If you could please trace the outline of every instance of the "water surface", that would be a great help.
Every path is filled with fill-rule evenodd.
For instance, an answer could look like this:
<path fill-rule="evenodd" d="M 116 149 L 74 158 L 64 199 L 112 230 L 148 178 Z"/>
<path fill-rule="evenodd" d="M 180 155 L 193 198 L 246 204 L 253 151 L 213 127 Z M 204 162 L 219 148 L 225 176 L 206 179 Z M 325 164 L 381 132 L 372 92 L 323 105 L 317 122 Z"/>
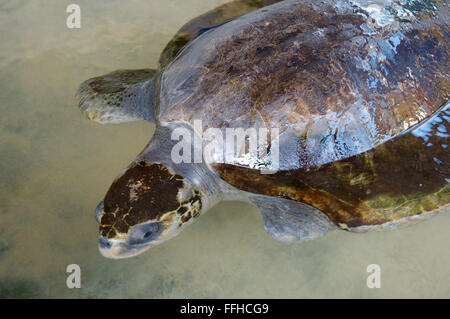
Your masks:
<path fill-rule="evenodd" d="M 97 225 L 93 216 L 94 209 L 114 179 L 141 151 L 154 132 L 154 125 L 146 123 L 132 123 L 116 126 L 102 126 L 83 119 L 75 105 L 74 92 L 84 79 L 118 69 L 155 67 L 160 52 L 176 31 L 188 20 L 226 1 L 220 0 L 184 0 L 76 1 L 82 8 L 82 29 L 69 31 L 66 26 L 66 6 L 73 2 L 63 1 L 0 0 L 0 297 L 101 298 L 119 297 L 160 298 L 243 297 L 247 298 L 384 297 L 415 297 L 450 298 L 450 214 L 446 213 L 418 225 L 391 232 L 360 234 L 335 231 L 316 241 L 289 246 L 277 242 L 264 232 L 261 216 L 251 204 L 231 202 L 221 203 L 174 239 L 136 258 L 124 260 L 109 260 L 102 257 L 97 250 Z M 80 265 L 82 272 L 82 289 L 66 288 L 66 266 L 74 263 Z M 366 285 L 366 267 L 370 264 L 380 264 L 382 272 L 381 289 L 368 289 Z"/>

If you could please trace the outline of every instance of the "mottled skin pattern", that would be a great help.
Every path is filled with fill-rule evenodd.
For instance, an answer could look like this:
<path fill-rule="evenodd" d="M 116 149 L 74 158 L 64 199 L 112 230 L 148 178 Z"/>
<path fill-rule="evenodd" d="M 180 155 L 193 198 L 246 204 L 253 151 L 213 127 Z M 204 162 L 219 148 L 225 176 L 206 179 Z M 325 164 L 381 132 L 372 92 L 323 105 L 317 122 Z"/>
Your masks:
<path fill-rule="evenodd" d="M 121 234 L 126 234 L 130 227 L 147 221 L 161 221 L 165 228 L 165 222 L 170 222 L 173 218 L 175 214 L 181 215 L 181 219 L 182 223 L 189 221 L 193 217 L 197 217 L 201 209 L 201 199 L 195 190 L 187 200 L 183 201 L 177 196 L 179 192 L 184 186 L 183 177 L 179 175 L 170 173 L 164 165 L 156 164 L 150 164 L 142 161 L 133 165 L 121 176 L 113 183 L 107 193 L 103 202 L 103 207 L 104 213 L 100 222 L 100 232 L 102 236 L 109 238 L 114 238 Z M 195 205 L 197 209 L 189 209 Z"/>
<path fill-rule="evenodd" d="M 143 110 L 139 108 L 141 101 L 150 101 L 154 99 L 154 83 L 152 80 L 156 73 L 156 70 L 148 69 L 140 69 L 138 70 L 118 70 L 105 75 L 93 78 L 86 81 L 81 85 L 77 93 L 79 106 L 82 112 L 88 119 L 102 123 L 118 123 L 129 120 L 143 118 L 150 120 L 155 118 L 151 109 Z M 147 82 L 150 89 L 143 92 L 135 87 Z"/>
<path fill-rule="evenodd" d="M 316 167 L 278 172 L 272 175 L 263 175 L 257 170 L 225 164 L 217 164 L 216 168 L 219 175 L 237 188 L 256 193 L 286 198 L 306 203 L 323 211 L 337 225 L 345 229 L 349 229 L 365 225 L 377 225 L 436 210 L 450 202 L 450 156 L 448 148 L 450 128 L 450 107 L 446 106 L 433 120 L 425 130 L 420 127 L 396 137 L 373 149 L 346 159 Z"/>

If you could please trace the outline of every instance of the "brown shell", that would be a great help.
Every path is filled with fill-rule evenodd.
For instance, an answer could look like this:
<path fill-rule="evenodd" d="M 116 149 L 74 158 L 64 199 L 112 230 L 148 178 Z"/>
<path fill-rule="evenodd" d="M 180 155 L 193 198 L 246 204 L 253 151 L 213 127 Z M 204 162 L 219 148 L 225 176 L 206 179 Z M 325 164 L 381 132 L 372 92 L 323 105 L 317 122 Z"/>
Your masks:
<path fill-rule="evenodd" d="M 278 128 L 281 134 L 296 141 L 286 149 L 296 155 L 285 164 L 286 169 L 273 175 L 261 175 L 258 170 L 237 166 L 236 162 L 214 163 L 221 177 L 238 188 L 258 193 L 289 198 L 308 203 L 323 211 L 344 228 L 379 224 L 432 210 L 449 203 L 448 174 L 449 154 L 445 148 L 448 138 L 435 135 L 434 147 L 429 146 L 419 137 L 402 133 L 426 119 L 448 101 L 450 85 L 448 7 L 444 1 L 415 1 L 404 5 L 388 0 L 377 1 L 378 5 L 367 6 L 368 1 L 294 0 L 279 3 L 250 13 L 212 30 L 193 40 L 162 74 L 158 118 L 161 123 L 183 121 L 193 124 L 195 120 L 202 120 L 203 128 L 250 127 Z M 433 163 L 434 157 L 444 164 L 437 167 Z M 407 179 L 411 174 L 413 182 L 409 189 Z M 443 169 L 437 176 L 436 169 Z"/>
<path fill-rule="evenodd" d="M 245 120 L 250 126 L 261 119 L 268 127 L 295 128 L 302 136 L 313 123 L 325 119 L 330 122 L 352 116 L 362 121 L 374 143 L 386 140 L 423 120 L 448 100 L 449 85 L 449 37 L 445 16 L 428 17 L 427 12 L 421 12 L 409 21 L 397 21 L 383 28 L 373 26 L 373 30 L 367 31 L 372 22 L 363 15 L 368 13 L 351 6 L 345 1 L 321 1 L 319 5 L 312 1 L 285 1 L 248 14 L 211 31 L 193 41 L 162 76 L 159 115 L 161 121 L 169 121 L 202 119 L 204 124 L 211 127 L 225 127 L 238 118 Z M 357 113 L 347 114 L 352 106 L 358 107 Z"/>

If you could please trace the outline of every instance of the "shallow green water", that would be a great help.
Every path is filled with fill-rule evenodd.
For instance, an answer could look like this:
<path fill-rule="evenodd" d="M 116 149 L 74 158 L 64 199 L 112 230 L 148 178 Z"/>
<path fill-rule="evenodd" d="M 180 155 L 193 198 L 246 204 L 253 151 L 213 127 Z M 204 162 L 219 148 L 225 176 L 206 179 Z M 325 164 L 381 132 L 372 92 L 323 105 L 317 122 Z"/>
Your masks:
<path fill-rule="evenodd" d="M 176 238 L 136 258 L 118 261 L 104 259 L 97 250 L 97 225 L 92 212 L 114 179 L 135 157 L 148 141 L 154 129 L 152 124 L 134 123 L 117 126 L 101 126 L 83 119 L 75 105 L 73 96 L 79 84 L 87 78 L 121 68 L 139 68 L 155 66 L 160 52 L 179 27 L 190 19 L 226 1 L 220 0 L 183 0 L 77 1 L 82 10 L 82 29 L 68 30 L 65 23 L 67 1 L 0 0 L 0 297 L 86 297 L 99 298 L 118 297 L 161 298 L 239 297 L 297 298 L 310 297 L 450 297 L 450 214 L 446 213 L 421 224 L 393 232 L 358 234 L 336 231 L 316 241 L 290 246 L 283 245 L 266 235 L 259 212 L 249 204 L 229 202 L 220 204 Z M 66 285 L 66 265 L 80 264 L 82 285 L 81 289 L 68 289 Z M 366 285 L 368 264 L 380 264 L 381 272 L 381 289 L 369 289 Z"/>

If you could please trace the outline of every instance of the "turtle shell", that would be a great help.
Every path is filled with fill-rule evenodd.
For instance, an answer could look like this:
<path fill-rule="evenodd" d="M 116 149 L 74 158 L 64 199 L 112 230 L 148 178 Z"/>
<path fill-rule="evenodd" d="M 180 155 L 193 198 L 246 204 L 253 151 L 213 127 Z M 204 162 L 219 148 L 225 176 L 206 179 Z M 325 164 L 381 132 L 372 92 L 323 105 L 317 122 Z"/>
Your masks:
<path fill-rule="evenodd" d="M 235 0 L 224 4 L 206 13 L 199 16 L 185 24 L 165 47 L 159 59 L 159 68 L 162 69 L 168 65 L 188 43 L 205 32 L 213 28 L 223 24 L 233 19 L 258 9 L 282 1 L 280 0 Z"/>
<path fill-rule="evenodd" d="M 437 180 L 425 178 L 435 167 L 425 167 L 417 177 L 433 185 L 424 194 L 416 189 L 420 183 L 405 193 L 427 199 L 431 193 L 440 199 L 423 202 L 415 197 L 411 198 L 402 194 L 402 184 L 389 188 L 389 170 L 397 169 L 405 174 L 394 177 L 406 179 L 409 171 L 401 170 L 421 155 L 410 150 L 421 147 L 423 139 L 403 138 L 401 134 L 429 117 L 447 102 L 450 85 L 448 11 L 445 1 L 416 1 L 403 4 L 392 1 L 329 1 L 296 0 L 280 2 L 245 15 L 204 33 L 189 43 L 161 75 L 158 119 L 160 123 L 184 121 L 194 125 L 194 120 L 201 120 L 203 128 L 278 128 L 280 133 L 280 172 L 273 175 L 259 175 L 260 161 L 256 159 L 229 158 L 212 163 L 222 178 L 241 189 L 273 196 L 280 196 L 308 203 L 323 211 L 344 228 L 381 224 L 434 209 L 448 203 L 448 166 Z M 382 164 L 385 154 L 391 154 L 382 174 L 373 167 Z M 439 150 L 436 158 L 448 163 L 448 151 Z M 373 189 L 367 186 L 381 179 L 387 179 Z M 402 153 L 409 151 L 408 155 L 402 161 Z M 324 183 L 312 183 L 316 177 Z M 357 164 L 341 163 L 347 159 Z M 412 163 L 423 165 L 423 159 Z M 310 173 L 318 170 L 323 173 L 317 175 Z M 413 207 L 402 206 L 409 201 Z M 358 191 L 349 187 L 356 184 Z M 267 145 L 270 154 L 271 141 Z M 303 186 L 309 191 L 300 191 Z"/>
<path fill-rule="evenodd" d="M 299 143 L 304 158 L 285 165 L 288 169 L 308 165 L 318 165 L 365 151 L 399 134 L 428 117 L 447 101 L 449 88 L 448 37 L 446 14 L 439 15 L 424 9 L 405 20 L 395 16 L 388 20 L 394 9 L 383 7 L 384 18 L 373 19 L 368 12 L 345 1 L 322 1 L 318 4 L 308 1 L 285 1 L 253 12 L 212 30 L 193 40 L 163 73 L 161 79 L 159 118 L 162 122 L 202 120 L 205 127 L 219 128 L 237 125 L 242 128 L 263 126 L 280 128 L 281 133 L 285 133 L 287 142 Z M 298 142 L 289 137 L 300 137 Z"/>

